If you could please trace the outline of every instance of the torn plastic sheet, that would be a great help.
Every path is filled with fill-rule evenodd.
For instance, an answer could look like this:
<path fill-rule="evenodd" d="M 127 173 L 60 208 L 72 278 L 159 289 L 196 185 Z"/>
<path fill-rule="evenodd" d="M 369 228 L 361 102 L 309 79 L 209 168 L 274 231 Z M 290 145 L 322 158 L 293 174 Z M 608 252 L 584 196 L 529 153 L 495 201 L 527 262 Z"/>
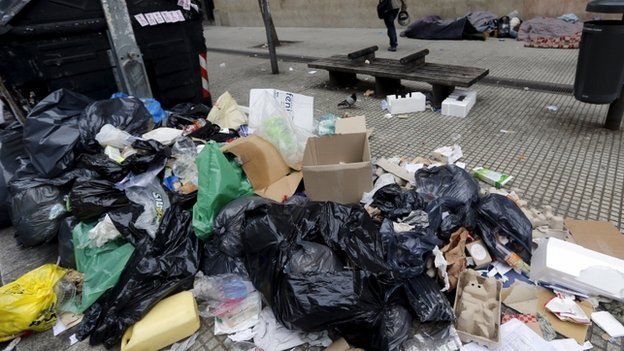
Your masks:
<path fill-rule="evenodd" d="M 437 246 L 431 251 L 434 255 L 434 266 L 437 268 L 439 277 L 441 277 L 444 283 L 444 288 L 443 286 L 442 292 L 446 291 L 450 289 L 450 285 L 449 278 L 447 271 L 447 262 L 445 259 L 443 254 Z"/>

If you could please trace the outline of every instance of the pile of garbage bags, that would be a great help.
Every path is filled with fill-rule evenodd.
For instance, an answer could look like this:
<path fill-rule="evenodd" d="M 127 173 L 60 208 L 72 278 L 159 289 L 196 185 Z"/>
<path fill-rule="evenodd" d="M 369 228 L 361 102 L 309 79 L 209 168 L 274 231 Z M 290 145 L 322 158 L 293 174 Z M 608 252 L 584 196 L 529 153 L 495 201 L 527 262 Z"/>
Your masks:
<path fill-rule="evenodd" d="M 109 100 L 95 101 L 63 89 L 48 96 L 32 110 L 23 126 L 17 123 L 0 132 L 0 187 L 10 190 L 0 192 L 0 225 L 13 225 L 17 242 L 26 247 L 57 241 L 61 266 L 44 266 L 15 281 L 37 291 L 9 299 L 10 285 L 0 288 L 0 313 L 9 318 L 0 322 L 0 341 L 9 340 L 28 330 L 45 330 L 54 319 L 48 312 L 85 314 L 76 332 L 78 339 L 111 347 L 119 344 L 125 331 L 141 319 L 162 300 L 181 291 L 192 290 L 210 302 L 210 316 L 229 316 L 228 303 L 246 301 L 254 319 L 274 318 L 287 328 L 304 332 L 330 331 L 345 338 L 351 345 L 371 350 L 396 350 L 412 336 L 412 323 L 449 322 L 455 319 L 447 278 L 430 272 L 435 253 L 451 251 L 461 229 L 482 239 L 495 257 L 506 261 L 512 253 L 530 262 L 532 224 L 509 198 L 494 194 L 481 197 L 479 183 L 468 173 L 454 164 L 417 170 L 412 187 L 405 188 L 393 183 L 376 189 L 368 205 L 310 201 L 304 194 L 297 194 L 281 202 L 254 195 L 254 189 L 234 156 L 222 153 L 217 143 L 238 137 L 244 113 L 224 126 L 210 123 L 210 108 L 202 105 L 181 104 L 165 112 L 152 102 L 118 94 Z M 15 316 L 16 303 L 32 304 L 31 315 Z M 66 273 L 69 269 L 79 271 L 79 284 Z M 33 329 L 28 323 L 44 318 L 47 323 Z M 284 125 L 280 121 L 271 132 L 274 137 L 285 137 L 275 131 Z M 214 286 L 229 287 L 226 295 L 214 291 Z M 261 310 L 263 300 L 271 311 Z M 30 284 L 39 275 L 46 277 Z"/>

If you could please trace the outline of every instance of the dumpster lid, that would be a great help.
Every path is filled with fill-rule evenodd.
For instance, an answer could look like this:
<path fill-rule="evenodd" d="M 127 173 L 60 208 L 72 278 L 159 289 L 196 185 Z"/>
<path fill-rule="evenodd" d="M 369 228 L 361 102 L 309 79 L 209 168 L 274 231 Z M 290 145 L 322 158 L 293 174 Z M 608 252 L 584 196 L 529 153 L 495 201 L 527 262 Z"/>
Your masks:
<path fill-rule="evenodd" d="M 0 27 L 7 25 L 9 21 L 25 7 L 31 0 L 4 0 L 0 2 Z"/>
<path fill-rule="evenodd" d="M 589 2 L 585 10 L 589 12 L 606 13 L 624 13 L 624 0 L 596 0 Z"/>

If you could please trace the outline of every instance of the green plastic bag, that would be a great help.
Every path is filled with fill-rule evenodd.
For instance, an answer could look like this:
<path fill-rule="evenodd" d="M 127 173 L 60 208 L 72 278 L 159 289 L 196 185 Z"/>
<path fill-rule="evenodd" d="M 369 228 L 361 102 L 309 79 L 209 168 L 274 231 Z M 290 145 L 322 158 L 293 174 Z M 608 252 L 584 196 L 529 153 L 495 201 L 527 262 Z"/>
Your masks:
<path fill-rule="evenodd" d="M 198 171 L 198 190 L 197 201 L 193 208 L 193 226 L 196 234 L 200 239 L 204 240 L 211 236 L 213 225 L 213 221 L 216 216 L 223 207 L 233 200 L 245 196 L 253 195 L 253 188 L 244 175 L 242 170 L 238 164 L 234 161 L 229 161 L 214 142 L 209 142 L 198 156 L 196 160 Z"/>
<path fill-rule="evenodd" d="M 94 224 L 79 223 L 73 230 L 73 240 L 77 271 L 84 273 L 85 277 L 82 290 L 82 296 L 77 296 L 61 307 L 61 310 L 78 314 L 82 313 L 88 308 L 105 292 L 116 284 L 121 274 L 134 250 L 134 246 L 119 239 L 107 243 L 101 247 L 90 247 L 88 233 L 94 226 Z"/>

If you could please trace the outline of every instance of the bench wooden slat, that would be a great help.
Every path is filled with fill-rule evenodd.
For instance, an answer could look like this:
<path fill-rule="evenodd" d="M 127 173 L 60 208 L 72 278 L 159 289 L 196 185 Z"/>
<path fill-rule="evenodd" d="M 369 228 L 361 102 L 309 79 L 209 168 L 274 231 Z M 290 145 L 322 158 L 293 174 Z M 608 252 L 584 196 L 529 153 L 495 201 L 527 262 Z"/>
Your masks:
<path fill-rule="evenodd" d="M 406 71 L 398 60 L 386 59 L 375 59 L 369 64 L 356 64 L 351 62 L 343 56 L 334 56 L 332 57 L 312 62 L 307 66 L 314 68 L 351 73 L 371 75 L 377 77 L 421 81 L 433 84 L 439 84 L 453 86 L 469 87 L 470 86 L 488 74 L 489 70 L 480 68 L 427 63 Z"/>

